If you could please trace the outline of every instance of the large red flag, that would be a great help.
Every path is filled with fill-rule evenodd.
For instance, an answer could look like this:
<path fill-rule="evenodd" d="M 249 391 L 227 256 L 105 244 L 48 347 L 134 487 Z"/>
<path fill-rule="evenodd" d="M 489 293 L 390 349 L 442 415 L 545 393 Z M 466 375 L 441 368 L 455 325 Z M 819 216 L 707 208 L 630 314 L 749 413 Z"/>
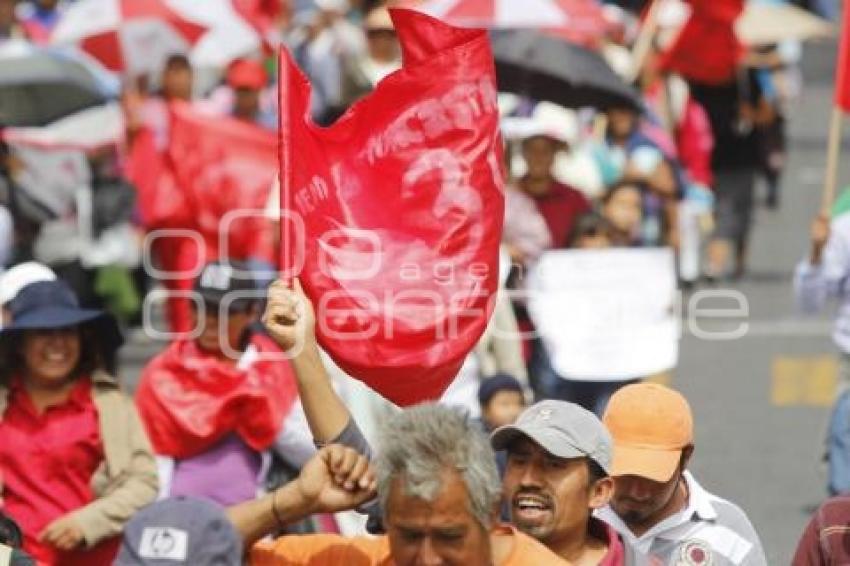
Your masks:
<path fill-rule="evenodd" d="M 487 324 L 497 286 L 499 245 L 504 205 L 494 63 L 485 31 L 456 28 L 414 11 L 395 10 L 391 13 L 403 48 L 404 67 L 380 83 L 374 93 L 357 103 L 332 128 L 317 128 L 309 118 L 310 84 L 285 51 L 281 56 L 281 170 L 284 208 L 304 225 L 301 238 L 292 229 L 283 263 L 301 277 L 306 291 L 318 309 L 318 340 L 345 371 L 392 400 L 404 405 L 438 397 L 450 383 Z"/>
<path fill-rule="evenodd" d="M 845 5 L 843 9 L 843 14 L 841 30 L 841 39 L 839 45 L 838 59 L 836 71 L 835 105 L 839 107 L 845 112 L 850 112 L 850 6 Z"/>
<path fill-rule="evenodd" d="M 732 80 L 742 53 L 742 47 L 735 32 L 734 25 L 743 10 L 743 0 L 690 0 L 692 13 L 672 45 L 661 57 L 660 66 L 664 69 L 676 72 L 689 79 L 706 84 L 723 84 Z"/>

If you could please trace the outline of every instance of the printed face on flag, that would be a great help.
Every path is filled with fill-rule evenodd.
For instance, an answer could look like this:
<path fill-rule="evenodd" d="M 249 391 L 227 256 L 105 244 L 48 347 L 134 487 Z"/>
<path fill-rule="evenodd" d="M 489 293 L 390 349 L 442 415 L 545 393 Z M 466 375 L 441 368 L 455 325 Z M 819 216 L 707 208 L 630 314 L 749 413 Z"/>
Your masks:
<path fill-rule="evenodd" d="M 330 129 L 319 129 L 309 120 L 309 84 L 287 55 L 281 60 L 282 171 L 285 210 L 303 224 L 303 239 L 288 237 L 286 266 L 299 275 L 316 306 L 318 338 L 341 367 L 396 402 L 403 404 L 440 396 L 485 328 L 498 281 L 498 251 L 503 213 L 503 183 L 494 70 L 487 37 L 483 31 L 457 29 L 415 12 L 400 10 L 393 14 L 404 53 L 404 68 L 381 82 L 374 93 L 359 102 Z"/>

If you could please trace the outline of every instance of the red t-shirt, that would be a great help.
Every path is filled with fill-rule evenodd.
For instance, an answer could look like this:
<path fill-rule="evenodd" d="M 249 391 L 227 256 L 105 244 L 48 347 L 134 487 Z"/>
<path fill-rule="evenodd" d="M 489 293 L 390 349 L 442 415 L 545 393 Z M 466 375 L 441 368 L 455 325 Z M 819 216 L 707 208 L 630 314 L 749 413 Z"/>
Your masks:
<path fill-rule="evenodd" d="M 583 194 L 578 191 L 560 183 L 553 182 L 550 191 L 545 195 L 540 196 L 530 195 L 534 200 L 550 231 L 553 249 L 564 248 L 569 245 L 569 239 L 576 219 L 581 215 L 591 210 L 591 204 Z"/>
<path fill-rule="evenodd" d="M 62 553 L 38 540 L 39 534 L 53 521 L 93 501 L 90 480 L 104 458 L 97 411 L 91 395 L 92 385 L 89 378 L 80 378 L 66 402 L 48 408 L 40 415 L 20 381 L 15 379 L 10 386 L 7 409 L 0 424 L 0 470 L 3 480 L 3 510 L 18 523 L 24 534 L 24 549 L 40 563 L 51 565 L 69 565 L 106 566 L 114 561 L 120 538 L 105 541 L 91 549 Z"/>
<path fill-rule="evenodd" d="M 624 545 L 619 534 L 613 527 L 595 518 L 590 518 L 590 528 L 595 529 L 597 536 L 604 537 L 608 545 L 608 550 L 606 554 L 597 566 L 624 566 L 626 558 Z"/>

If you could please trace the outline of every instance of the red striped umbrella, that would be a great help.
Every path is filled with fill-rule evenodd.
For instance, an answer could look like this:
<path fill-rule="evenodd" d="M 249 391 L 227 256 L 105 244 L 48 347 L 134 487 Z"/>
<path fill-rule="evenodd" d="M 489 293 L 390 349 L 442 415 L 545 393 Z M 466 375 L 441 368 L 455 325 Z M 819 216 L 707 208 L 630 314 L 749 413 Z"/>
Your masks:
<path fill-rule="evenodd" d="M 591 43 L 603 35 L 608 27 L 602 8 L 596 0 L 430 0 L 417 2 L 414 0 L 411 5 L 419 10 L 456 25 L 472 27 L 499 28 L 534 28 L 550 30 L 560 36 L 582 44 Z"/>
<path fill-rule="evenodd" d="M 81 0 L 70 5 L 50 38 L 53 44 L 76 44 L 99 60 L 111 70 L 138 74 L 157 70 L 168 56 L 174 53 L 187 53 L 190 47 L 199 40 L 206 30 L 204 26 L 185 17 L 170 4 L 169 0 Z"/>

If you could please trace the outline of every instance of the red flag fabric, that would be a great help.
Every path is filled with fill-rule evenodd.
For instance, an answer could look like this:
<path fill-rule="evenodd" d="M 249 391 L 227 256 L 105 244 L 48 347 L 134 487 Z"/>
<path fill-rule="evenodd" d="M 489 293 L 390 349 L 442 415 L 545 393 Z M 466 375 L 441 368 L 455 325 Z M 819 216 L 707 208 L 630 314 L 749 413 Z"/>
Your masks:
<path fill-rule="evenodd" d="M 836 70 L 835 104 L 845 112 L 850 112 L 850 7 L 845 4 L 843 10 L 843 14 L 841 30 L 841 39 L 839 45 L 838 60 Z"/>
<path fill-rule="evenodd" d="M 485 31 L 456 28 L 413 10 L 391 10 L 403 52 L 404 67 L 380 83 L 374 93 L 358 102 L 332 128 L 318 128 L 309 117 L 310 84 L 285 51 L 281 55 L 281 173 L 284 208 L 299 221 L 283 223 L 284 228 L 302 224 L 303 234 L 292 228 L 284 237 L 284 264 L 301 277 L 306 292 L 317 307 L 317 333 L 320 342 L 342 369 L 401 406 L 439 397 L 450 383 L 487 324 L 497 286 L 499 245 L 504 205 L 494 63 Z"/>
<path fill-rule="evenodd" d="M 135 136 L 128 152 L 125 175 L 137 188 L 139 209 L 144 226 L 149 229 L 186 227 L 193 225 L 193 216 L 191 210 L 187 205 L 185 196 L 176 185 L 172 174 L 166 163 L 166 155 L 156 148 L 155 135 L 149 127 L 143 127 Z"/>
<path fill-rule="evenodd" d="M 176 235 L 156 240 L 154 249 L 163 271 L 188 275 L 205 262 L 222 257 L 235 260 L 258 259 L 273 263 L 274 257 L 271 227 L 262 213 L 278 169 L 277 135 L 264 129 L 236 119 L 203 113 L 185 103 L 173 103 L 170 107 L 168 146 L 164 152 L 157 150 L 154 132 L 149 128 L 142 128 L 135 138 L 128 155 L 127 174 L 138 190 L 141 215 L 147 229 L 183 229 L 194 233 L 200 238 Z M 184 294 L 192 289 L 192 279 L 188 276 L 180 278 L 170 278 L 163 282 L 174 295 L 168 300 L 168 318 L 171 332 L 179 333 L 191 331 L 190 303 Z"/>
<path fill-rule="evenodd" d="M 283 13 L 283 4 L 278 0 L 233 0 L 233 5 L 236 11 L 260 33 L 264 34 L 272 28 L 276 19 Z"/>
<path fill-rule="evenodd" d="M 691 0 L 692 13 L 672 45 L 662 56 L 659 63 L 662 69 L 676 72 L 688 79 L 707 84 L 723 84 L 732 80 L 742 53 L 742 47 L 735 32 L 734 23 L 743 10 L 743 0 Z"/>
<path fill-rule="evenodd" d="M 262 214 L 271 187 L 276 177 L 278 161 L 276 134 L 260 127 L 234 118 L 208 115 L 185 103 L 174 103 L 172 107 L 168 156 L 168 164 L 178 185 L 185 196 L 197 229 L 205 241 L 207 259 L 215 259 L 223 255 L 230 259 L 245 259 L 250 257 L 274 261 L 268 223 Z"/>
<path fill-rule="evenodd" d="M 201 453 L 229 433 L 235 432 L 254 450 L 263 451 L 273 443 L 297 397 L 297 388 L 290 364 L 272 360 L 270 356 L 283 354 L 270 339 L 261 335 L 254 335 L 251 344 L 261 356 L 259 360 L 241 369 L 202 352 L 194 341 L 175 341 L 145 367 L 135 397 L 139 411 L 156 453 L 177 458 L 185 458 Z"/>

